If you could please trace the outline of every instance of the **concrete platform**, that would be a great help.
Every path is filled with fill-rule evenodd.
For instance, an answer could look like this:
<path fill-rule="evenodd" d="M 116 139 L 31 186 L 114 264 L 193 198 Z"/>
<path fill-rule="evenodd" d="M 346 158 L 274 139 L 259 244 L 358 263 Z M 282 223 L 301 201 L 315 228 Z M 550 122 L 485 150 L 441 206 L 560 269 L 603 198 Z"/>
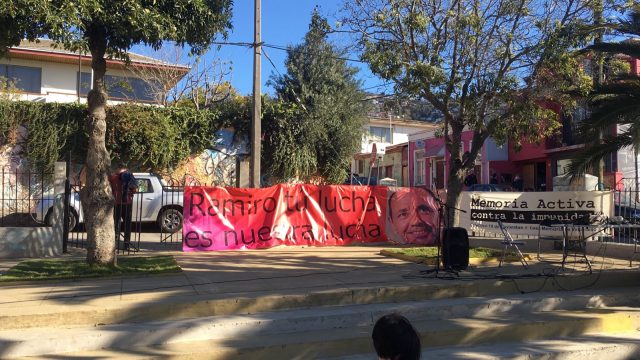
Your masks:
<path fill-rule="evenodd" d="M 529 270 L 516 263 L 507 264 L 500 268 L 494 263 L 481 264 L 459 273 L 427 273 L 433 266 L 412 263 L 379 255 L 380 251 L 387 247 L 365 247 L 281 248 L 256 251 L 204 253 L 171 252 L 183 269 L 183 273 L 175 275 L 39 282 L 18 284 L 0 283 L 0 329 L 7 329 L 58 323 L 71 324 L 111 323 L 185 318 L 328 305 L 376 303 L 459 297 L 501 295 L 543 290 L 551 291 L 640 285 L 640 272 L 625 260 L 592 257 L 594 273 L 589 276 L 584 263 L 570 263 L 561 271 L 558 254 L 548 254 L 545 258 L 557 261 L 533 263 Z"/>
<path fill-rule="evenodd" d="M 282 351 L 286 348 L 286 354 L 303 354 L 313 345 L 315 357 L 366 352 L 370 349 L 370 331 L 377 318 L 389 312 L 401 313 L 411 320 L 422 334 L 424 346 L 458 346 L 524 339 L 529 340 L 606 331 L 623 332 L 635 331 L 640 323 L 640 314 L 620 305 L 636 305 L 640 299 L 635 289 L 613 291 L 595 290 L 575 292 L 569 297 L 561 293 L 541 293 L 493 298 L 463 298 L 367 305 L 325 306 L 296 310 L 264 312 L 247 315 L 227 315 L 200 317 L 191 319 L 119 324 L 29 328 L 0 331 L 0 341 L 8 346 L 2 357 L 34 356 L 83 351 L 87 355 L 110 348 L 113 353 L 126 354 L 129 349 L 137 349 L 148 355 L 165 355 L 178 356 L 216 353 L 222 359 L 229 354 L 218 350 L 236 351 L 234 356 L 253 354 L 256 358 L 287 358 Z"/>
<path fill-rule="evenodd" d="M 357 341 L 336 343 L 338 349 L 361 343 L 359 352 L 368 350 L 371 324 L 379 314 L 400 309 L 415 318 L 419 315 L 429 325 L 429 319 L 459 319 L 470 315 L 481 316 L 486 325 L 492 309 L 519 309 L 521 314 L 544 311 L 625 305 L 630 300 L 637 301 L 640 273 L 637 262 L 631 268 L 627 260 L 590 256 L 594 271 L 589 275 L 583 262 L 569 262 L 563 271 L 559 265 L 560 254 L 545 253 L 545 262 L 535 262 L 526 270 L 517 262 L 498 267 L 496 262 L 480 264 L 460 273 L 433 272 L 433 266 L 412 263 L 378 254 L 388 246 L 351 246 L 319 248 L 278 248 L 256 251 L 213 253 L 186 253 L 171 251 L 184 271 L 179 275 L 0 284 L 0 349 L 0 357 L 16 356 L 18 348 L 30 348 L 27 333 L 43 331 L 32 340 L 48 338 L 44 334 L 69 333 L 68 339 L 88 339 L 88 334 L 98 339 L 110 339 L 109 334 L 124 342 L 121 350 L 86 349 L 89 353 L 75 355 L 116 357 L 135 356 L 127 349 L 134 345 L 125 341 L 143 338 L 176 338 L 175 329 L 194 329 L 190 319 L 200 319 L 206 330 L 212 321 L 206 321 L 205 317 L 215 317 L 215 324 L 233 323 L 225 332 L 242 332 L 242 323 L 248 333 L 254 334 L 265 321 L 271 321 L 267 329 L 282 329 L 298 326 L 318 326 L 318 322 L 350 324 L 336 330 L 332 328 L 316 335 L 326 337 L 358 333 Z M 135 343 L 136 351 L 151 357 L 201 357 L 215 342 L 191 339 L 171 344 Z M 626 312 L 620 314 L 614 313 L 581 319 L 577 327 L 583 329 L 595 323 L 602 329 L 625 318 L 638 318 Z M 226 340 L 216 358 L 235 358 L 239 348 Z M 278 358 L 287 358 L 309 344 L 301 340 L 299 347 L 290 347 L 291 353 L 272 353 Z M 287 312 L 280 321 L 265 317 L 267 312 Z M 247 358 L 259 358 L 266 353 L 247 349 Z M 320 351 L 310 358 L 338 356 L 330 351 Z M 473 325 L 457 329 L 459 335 L 468 333 Z M 516 317 L 502 319 L 501 324 L 517 323 Z M 301 312 L 294 326 L 290 322 L 295 311 Z M 148 335 L 135 338 L 126 335 L 133 331 Z M 425 334 L 434 331 L 420 325 Z M 83 251 L 69 256 L 84 257 Z M 271 348 L 258 342 L 257 348 Z M 48 343 L 62 344 L 54 338 Z M 273 342 L 274 350 L 283 347 Z M 632 331 L 630 326 L 619 331 Z M 438 307 L 438 300 L 446 304 Z"/>
<path fill-rule="evenodd" d="M 537 340 L 521 342 L 509 342 L 468 346 L 424 348 L 422 352 L 422 359 L 439 360 L 547 360 L 551 359 L 558 360 L 575 360 L 596 359 L 619 360 L 635 360 L 640 359 L 640 350 L 638 344 L 638 332 L 586 335 L 571 337 L 560 337 L 549 340 Z M 360 354 L 362 355 L 344 356 L 338 358 L 342 360 L 372 360 L 371 354 Z"/>

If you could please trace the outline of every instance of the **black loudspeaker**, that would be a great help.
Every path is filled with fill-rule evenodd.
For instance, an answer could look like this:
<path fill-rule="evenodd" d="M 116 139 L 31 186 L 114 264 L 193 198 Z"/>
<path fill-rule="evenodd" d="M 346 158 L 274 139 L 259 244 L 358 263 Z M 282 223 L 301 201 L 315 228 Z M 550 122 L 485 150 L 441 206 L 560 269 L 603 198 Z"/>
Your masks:
<path fill-rule="evenodd" d="M 465 228 L 454 227 L 450 228 L 446 228 L 443 235 L 442 254 L 443 265 L 445 270 L 463 270 L 467 269 L 469 262 L 469 241 L 467 232 Z"/>

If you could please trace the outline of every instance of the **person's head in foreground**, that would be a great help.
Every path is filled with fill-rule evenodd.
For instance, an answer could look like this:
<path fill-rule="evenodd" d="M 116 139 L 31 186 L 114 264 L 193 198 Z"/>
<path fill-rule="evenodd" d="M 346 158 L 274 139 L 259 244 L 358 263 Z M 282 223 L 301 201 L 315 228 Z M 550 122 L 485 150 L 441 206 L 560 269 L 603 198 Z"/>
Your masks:
<path fill-rule="evenodd" d="M 372 336 L 374 347 L 379 359 L 390 360 L 416 360 L 420 359 L 421 353 L 421 345 L 419 336 L 415 329 L 408 320 L 404 316 L 397 314 L 387 314 L 378 319 L 373 329 Z"/>
<path fill-rule="evenodd" d="M 408 244 L 431 245 L 436 244 L 438 237 L 438 216 L 435 197 L 431 192 L 421 188 L 399 188 L 390 195 L 388 203 L 388 223 L 393 231 L 390 235 L 390 240 Z"/>

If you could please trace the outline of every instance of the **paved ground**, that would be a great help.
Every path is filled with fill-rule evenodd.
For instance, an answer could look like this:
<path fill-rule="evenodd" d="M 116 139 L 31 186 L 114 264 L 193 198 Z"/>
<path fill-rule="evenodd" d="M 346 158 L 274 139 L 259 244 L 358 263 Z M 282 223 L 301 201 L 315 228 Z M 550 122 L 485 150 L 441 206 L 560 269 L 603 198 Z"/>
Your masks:
<path fill-rule="evenodd" d="M 431 284 L 468 284 L 475 281 L 489 280 L 524 279 L 538 276 L 544 278 L 552 274 L 566 275 L 574 278 L 556 281 L 560 287 L 583 286 L 575 279 L 587 273 L 584 263 L 571 263 L 562 271 L 559 266 L 557 254 L 545 257 L 556 262 L 535 262 L 527 271 L 518 263 L 508 264 L 499 268 L 495 262 L 471 267 L 467 271 L 456 274 L 440 272 L 437 277 L 428 272 L 433 266 L 412 263 L 379 255 L 380 250 L 387 246 L 348 246 L 318 248 L 296 247 L 280 247 L 266 250 L 188 253 L 172 250 L 161 252 L 174 255 L 183 270 L 180 274 L 173 275 L 22 283 L 0 283 L 0 316 L 23 314 L 37 314 L 66 312 L 81 308 L 93 310 L 123 307 L 144 307 L 145 303 L 171 301 L 179 299 L 195 299 L 252 298 L 269 295 L 302 294 L 313 292 L 358 289 L 373 287 L 377 288 Z M 600 272 L 638 270 L 638 262 L 630 269 L 628 261 L 606 258 L 590 257 L 596 274 Z M 84 250 L 72 249 L 66 257 L 84 258 Z M 0 272 L 18 262 L 0 260 Z M 156 254 L 160 251 L 142 251 L 138 254 Z M 596 276 L 593 281 L 605 281 Z"/>
<path fill-rule="evenodd" d="M 159 244 L 155 233 L 142 242 L 142 251 L 134 256 L 163 253 L 173 255 L 184 270 L 181 274 L 38 282 L 0 283 L 0 333 L 0 357 L 6 357 L 71 352 L 77 358 L 123 358 L 137 354 L 139 358 L 149 358 L 167 351 L 179 357 L 195 358 L 218 350 L 220 359 L 233 358 L 245 349 L 256 358 L 297 358 L 281 355 L 293 351 L 309 352 L 309 338 L 313 344 L 325 344 L 330 350 L 315 349 L 321 354 L 348 348 L 348 354 L 371 354 L 370 335 L 371 324 L 362 324 L 363 319 L 370 321 L 398 306 L 410 312 L 443 316 L 416 322 L 424 338 L 435 339 L 428 331 L 435 325 L 439 331 L 445 322 L 458 325 L 467 318 L 448 319 L 451 314 L 487 312 L 493 317 L 481 328 L 493 334 L 499 324 L 503 332 L 531 336 L 531 322 L 549 339 L 565 333 L 567 321 L 581 329 L 592 323 L 613 329 L 620 323 L 626 325 L 627 313 L 613 313 L 603 320 L 592 316 L 582 320 L 564 319 L 565 314 L 551 314 L 564 321 L 540 322 L 521 316 L 534 308 L 550 308 L 597 302 L 608 305 L 610 299 L 626 299 L 640 284 L 640 262 L 635 262 L 631 268 L 628 261 L 590 255 L 594 272 L 589 274 L 584 263 L 572 257 L 564 270 L 559 265 L 559 253 L 545 253 L 543 262 L 531 261 L 531 267 L 526 269 L 517 262 L 498 267 L 497 261 L 476 265 L 461 273 L 433 272 L 434 266 L 412 263 L 380 255 L 380 251 L 390 247 L 382 245 L 311 248 L 305 247 L 281 247 L 265 250 L 187 253 L 180 252 L 177 244 Z M 472 325 L 460 328 L 453 339 L 477 338 L 479 319 L 471 319 Z M 280 327 L 289 330 L 292 323 L 304 329 L 309 323 L 312 331 L 285 332 L 274 338 L 270 335 Z M 256 342 L 237 341 L 236 334 L 252 334 L 259 330 L 270 336 L 255 336 Z M 515 311 L 513 320 L 504 323 L 506 316 L 494 324 L 493 312 Z M 588 291 L 588 295 L 563 299 L 566 289 Z M 315 328 L 321 325 L 343 323 L 347 318 L 357 322 L 340 328 Z M 71 248 L 67 258 L 84 258 L 86 251 Z M 621 352 L 638 337 L 635 331 L 628 340 L 619 340 Z M 217 342 L 201 341 L 203 334 L 222 336 Z M 0 269 L 7 269 L 17 261 L 0 261 Z M 438 358 L 450 359 L 454 346 Z M 545 355 L 551 346 L 545 343 L 539 346 Z M 620 294 L 602 289 L 612 285 Z M 567 340 L 558 347 L 565 348 L 575 340 Z M 315 359 L 324 356 L 298 356 Z M 593 346 L 612 341 L 608 338 Z M 299 339 L 287 345 L 291 337 Z M 609 358 L 613 350 L 606 349 Z M 217 318 L 212 326 L 211 317 Z M 481 349 L 474 353 L 487 353 Z"/>

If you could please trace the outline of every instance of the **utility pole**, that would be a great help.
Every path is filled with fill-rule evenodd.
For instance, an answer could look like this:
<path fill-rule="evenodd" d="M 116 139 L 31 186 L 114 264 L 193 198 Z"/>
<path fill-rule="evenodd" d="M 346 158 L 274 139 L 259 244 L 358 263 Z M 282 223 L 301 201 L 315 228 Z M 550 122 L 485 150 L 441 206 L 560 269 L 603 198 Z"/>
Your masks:
<path fill-rule="evenodd" d="M 253 107 L 251 133 L 251 149 L 250 172 L 250 188 L 260 188 L 260 181 L 261 145 L 261 0 L 254 0 L 254 45 L 253 88 Z"/>
<path fill-rule="evenodd" d="M 603 0 L 600 0 L 595 3 L 593 11 L 594 24 L 597 26 L 596 35 L 594 39 L 594 45 L 603 42 L 604 34 L 604 30 L 602 29 L 603 23 L 603 9 L 604 7 Z M 593 78 L 595 87 L 601 86 L 604 82 L 604 62 L 602 54 L 599 52 L 595 54 L 595 73 Z M 597 166 L 598 186 L 597 190 L 604 190 L 604 181 L 605 163 L 604 159 L 600 159 Z M 604 137 L 603 130 L 599 130 L 598 137 L 598 143 L 602 143 Z"/>
<path fill-rule="evenodd" d="M 82 69 L 81 65 L 82 59 L 82 49 L 78 49 L 78 68 L 77 89 L 77 101 L 79 105 L 81 102 L 81 87 Z"/>

